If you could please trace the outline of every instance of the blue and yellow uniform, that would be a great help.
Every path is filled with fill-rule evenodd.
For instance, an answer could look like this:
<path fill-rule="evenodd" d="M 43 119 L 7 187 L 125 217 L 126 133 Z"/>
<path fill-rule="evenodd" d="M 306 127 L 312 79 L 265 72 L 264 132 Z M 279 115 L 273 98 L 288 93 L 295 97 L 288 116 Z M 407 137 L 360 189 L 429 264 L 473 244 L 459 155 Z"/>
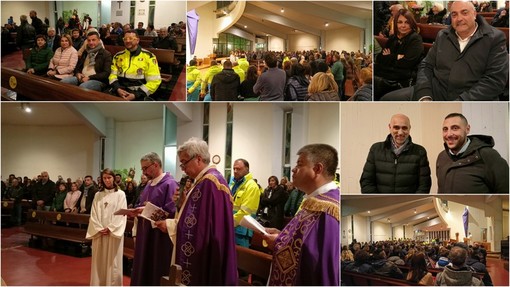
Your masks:
<path fill-rule="evenodd" d="M 199 99 L 199 94 L 200 90 L 199 87 L 201 83 L 201 74 L 197 67 L 198 66 L 188 66 L 187 69 L 186 73 L 187 87 L 187 101 L 198 101 Z"/>
<path fill-rule="evenodd" d="M 249 215 L 255 218 L 260 199 L 260 192 L 258 184 L 253 179 L 253 175 L 250 173 L 238 180 L 234 179 L 231 185 L 231 189 L 234 199 L 233 214 L 234 212 L 234 224 L 235 228 L 236 244 L 242 246 L 249 247 L 251 238 L 253 235 L 253 231 L 239 225 L 242 219 L 245 215 Z"/>
<path fill-rule="evenodd" d="M 126 89 L 134 94 L 138 101 L 155 93 L 161 83 L 161 78 L 157 60 L 154 54 L 138 46 L 136 50 L 132 52 L 126 49 L 123 51 L 119 52 L 113 57 L 111 69 L 111 73 L 109 77 L 109 82 L 114 92 L 116 92 L 118 88 Z"/>

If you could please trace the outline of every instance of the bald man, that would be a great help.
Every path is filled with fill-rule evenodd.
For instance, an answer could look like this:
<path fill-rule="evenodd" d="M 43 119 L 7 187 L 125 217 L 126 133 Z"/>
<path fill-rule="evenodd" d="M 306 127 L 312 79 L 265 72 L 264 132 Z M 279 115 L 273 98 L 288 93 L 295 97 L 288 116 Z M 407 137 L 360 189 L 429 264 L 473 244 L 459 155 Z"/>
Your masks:
<path fill-rule="evenodd" d="M 508 64 L 507 39 L 501 31 L 487 23 L 483 17 L 477 14 L 471 2 L 455 1 L 451 6 L 450 14 L 452 20 L 450 28 L 441 30 L 438 34 L 433 46 L 419 67 L 417 83 L 414 89 L 413 100 L 421 100 L 448 101 L 452 100 L 475 101 L 488 101 L 499 100 L 505 93 L 508 98 Z"/>
<path fill-rule="evenodd" d="M 401 114 L 396 114 L 392 116 L 388 125 L 389 133 L 385 141 L 373 144 L 370 150 L 360 179 L 361 193 L 374 193 L 397 194 L 414 193 L 429 193 L 431 185 L 430 169 L 426 151 L 423 147 L 412 142 L 410 134 L 411 125 L 408 116 Z"/>

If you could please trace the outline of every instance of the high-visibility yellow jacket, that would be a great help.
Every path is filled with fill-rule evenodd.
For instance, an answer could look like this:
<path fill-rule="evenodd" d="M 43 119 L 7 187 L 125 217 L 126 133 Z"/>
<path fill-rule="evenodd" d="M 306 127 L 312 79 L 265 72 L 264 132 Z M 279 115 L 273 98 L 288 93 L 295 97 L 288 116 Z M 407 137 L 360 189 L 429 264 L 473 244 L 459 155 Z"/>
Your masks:
<path fill-rule="evenodd" d="M 192 93 L 198 88 L 201 83 L 201 74 L 197 67 L 198 66 L 189 66 L 188 68 L 187 66 L 186 76 L 188 91 L 188 93 Z"/>
<path fill-rule="evenodd" d="M 239 75 L 241 84 L 245 79 L 245 73 L 240 66 L 236 66 L 234 67 L 233 68 L 234 72 Z"/>
<path fill-rule="evenodd" d="M 205 75 L 202 80 L 201 91 L 201 92 L 205 94 L 207 85 L 210 84 L 211 84 L 213 77 L 217 74 L 223 70 L 222 66 L 218 65 L 214 65 L 216 66 L 211 66 L 207 71 Z"/>
<path fill-rule="evenodd" d="M 235 180 L 231 185 L 231 190 L 233 190 L 234 204 L 233 208 L 234 216 L 234 226 L 238 226 L 243 217 L 247 215 L 255 216 L 258 209 L 260 198 L 260 193 L 258 184 L 253 180 L 253 175 L 249 172 L 243 179 L 242 184 L 234 190 L 236 184 Z M 237 227 L 236 232 L 237 234 Z"/>
<path fill-rule="evenodd" d="M 157 60 L 154 54 L 138 46 L 137 51 L 131 52 L 126 49 L 117 53 L 112 59 L 111 73 L 109 77 L 109 82 L 115 92 L 119 88 L 128 88 L 134 93 L 137 98 L 151 95 L 151 94 L 155 93 L 161 83 L 161 78 Z"/>
<path fill-rule="evenodd" d="M 237 60 L 239 67 L 243 70 L 246 75 L 247 73 L 247 71 L 249 67 L 249 63 L 247 59 L 245 58 L 241 58 Z"/>

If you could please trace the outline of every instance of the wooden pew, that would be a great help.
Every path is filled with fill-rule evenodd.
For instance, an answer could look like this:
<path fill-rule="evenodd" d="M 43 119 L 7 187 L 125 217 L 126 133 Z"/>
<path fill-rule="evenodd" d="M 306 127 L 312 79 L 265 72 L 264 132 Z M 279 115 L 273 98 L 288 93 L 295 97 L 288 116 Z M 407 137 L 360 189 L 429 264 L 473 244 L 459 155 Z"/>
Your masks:
<path fill-rule="evenodd" d="M 422 37 L 423 42 L 429 43 L 433 43 L 435 40 L 439 31 L 443 29 L 450 27 L 446 25 L 435 25 L 421 24 L 417 24 L 417 25 L 419 29 L 419 33 Z"/>
<path fill-rule="evenodd" d="M 238 269 L 255 276 L 263 280 L 262 284 L 266 283 L 270 275 L 270 271 L 272 260 L 272 256 L 268 254 L 251 249 L 236 245 L 237 261 Z M 237 285 L 244 286 L 248 286 L 253 285 L 249 282 L 240 277 Z"/>
<path fill-rule="evenodd" d="M 124 239 L 123 256 L 127 258 L 128 260 L 132 260 L 134 258 L 135 248 L 135 244 L 132 235 L 132 229 L 134 224 L 134 220 L 129 218 L 128 219 L 126 224 L 126 228 L 124 234 Z"/>
<path fill-rule="evenodd" d="M 29 210 L 27 221 L 23 228 L 24 232 L 31 235 L 29 246 L 34 246 L 35 242 L 34 236 L 41 238 L 49 238 L 77 243 L 79 247 L 78 254 L 80 256 L 86 256 L 90 255 L 90 250 L 91 240 L 85 238 L 89 221 L 89 214 L 80 214 L 60 212 Z M 76 227 L 72 225 L 79 225 Z"/>
<path fill-rule="evenodd" d="M 2 226 L 6 226 L 10 225 L 11 218 L 14 202 L 15 201 L 9 200 L 2 200 L 1 203 L 1 222 Z"/>
<path fill-rule="evenodd" d="M 489 17 L 494 18 L 494 16 L 495 16 L 497 12 L 495 11 L 491 12 L 479 12 L 476 14 L 480 15 L 485 18 L 485 17 Z"/>
<path fill-rule="evenodd" d="M 45 101 L 123 101 L 123 99 L 107 94 L 96 91 L 84 89 L 71 85 L 62 83 L 59 81 L 39 76 L 27 74 L 17 70 L 1 67 L 1 86 L 15 92 L 19 95 L 30 100 Z"/>
<path fill-rule="evenodd" d="M 437 274 L 442 272 L 444 270 L 441 268 L 428 268 L 427 271 L 431 273 L 434 278 L 438 275 Z M 409 273 L 410 269 L 411 270 L 410 266 L 402 265 L 398 265 L 399 269 L 405 274 Z M 486 274 L 482 273 L 475 272 L 473 275 L 474 276 L 481 280 L 484 276 Z"/>
<path fill-rule="evenodd" d="M 181 266 L 175 264 L 170 267 L 169 274 L 169 276 L 162 276 L 160 281 L 160 285 L 163 286 L 186 286 L 181 283 L 182 274 L 182 270 Z"/>
<path fill-rule="evenodd" d="M 342 270 L 341 275 L 341 286 L 425 286 L 413 282 L 401 279 L 397 279 L 389 277 L 373 274 L 368 274 L 353 272 Z"/>

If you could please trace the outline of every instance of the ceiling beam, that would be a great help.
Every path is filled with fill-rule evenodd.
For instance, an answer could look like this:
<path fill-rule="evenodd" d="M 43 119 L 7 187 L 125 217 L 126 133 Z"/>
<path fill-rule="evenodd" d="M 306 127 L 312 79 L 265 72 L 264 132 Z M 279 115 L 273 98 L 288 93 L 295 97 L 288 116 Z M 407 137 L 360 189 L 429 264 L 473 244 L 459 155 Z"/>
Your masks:
<path fill-rule="evenodd" d="M 295 29 L 310 34 L 317 36 L 321 36 L 321 32 L 319 29 L 313 28 L 309 26 L 304 24 L 304 22 L 299 22 L 291 20 L 283 16 L 275 14 L 275 13 L 258 7 L 252 4 L 247 3 L 244 13 L 253 15 L 261 19 L 278 24 L 289 27 L 289 30 Z"/>
<path fill-rule="evenodd" d="M 318 5 L 308 1 L 294 1 L 290 3 L 285 1 L 273 1 L 269 3 L 284 7 L 288 7 L 290 9 L 294 9 L 300 11 L 304 11 L 304 13 L 332 22 L 336 22 L 360 28 L 365 29 L 365 22 L 363 19 L 347 14 L 342 13 L 332 9 L 328 9 L 324 6 Z M 323 4 L 328 5 L 328 0 Z"/>

